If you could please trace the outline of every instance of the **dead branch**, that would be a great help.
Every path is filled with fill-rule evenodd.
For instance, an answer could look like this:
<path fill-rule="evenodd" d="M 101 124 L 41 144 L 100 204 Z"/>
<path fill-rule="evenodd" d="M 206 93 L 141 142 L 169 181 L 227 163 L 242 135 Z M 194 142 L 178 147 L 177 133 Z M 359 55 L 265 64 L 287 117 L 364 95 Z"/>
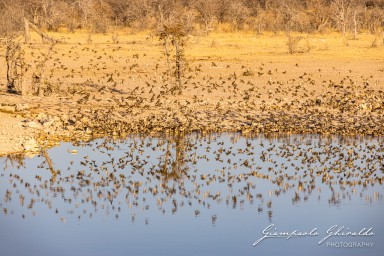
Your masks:
<path fill-rule="evenodd" d="M 45 158 L 49 168 L 54 178 L 56 176 L 57 172 L 54 170 L 52 161 L 49 156 L 46 149 L 47 148 L 41 147 L 41 152 L 44 157 Z"/>
<path fill-rule="evenodd" d="M 55 44 L 61 42 L 61 40 L 59 40 L 50 36 L 43 32 L 34 24 L 25 18 L 24 17 L 25 31 L 25 42 L 28 43 L 29 41 L 29 27 L 31 28 L 37 33 L 41 36 L 43 42 L 45 43 L 45 40 L 51 42 L 49 43 Z"/>

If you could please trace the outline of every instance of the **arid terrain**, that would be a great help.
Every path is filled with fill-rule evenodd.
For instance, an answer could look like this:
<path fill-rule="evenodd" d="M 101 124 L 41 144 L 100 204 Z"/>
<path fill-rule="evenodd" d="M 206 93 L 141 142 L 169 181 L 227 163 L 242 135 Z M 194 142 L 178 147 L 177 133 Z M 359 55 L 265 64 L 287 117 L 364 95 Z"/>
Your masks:
<path fill-rule="evenodd" d="M 184 49 L 185 59 L 181 93 L 175 89 L 175 77 L 167 73 L 167 63 L 162 42 L 149 33 L 139 33 L 133 34 L 123 31 L 113 34 L 90 34 L 79 31 L 75 33 L 51 33 L 52 37 L 62 40 L 54 45 L 42 43 L 38 35 L 33 35 L 30 45 L 22 45 L 28 67 L 24 80 L 30 93 L 37 75 L 45 88 L 39 96 L 10 94 L 6 92 L 6 70 L 2 67 L 0 75 L 0 155 L 25 151 L 35 151 L 41 146 L 52 146 L 56 141 L 90 139 L 97 136 L 125 136 L 131 133 L 218 132 L 229 131 L 247 133 L 305 133 L 355 135 L 384 135 L 384 46 L 380 43 L 372 47 L 374 35 L 361 34 L 357 40 L 344 40 L 337 34 L 319 34 L 303 35 L 294 54 L 288 54 L 285 34 L 223 33 L 213 33 L 207 36 L 189 36 Z M 0 49 L 0 66 L 5 67 L 5 49 L 2 45 Z M 174 61 L 171 53 L 171 70 Z"/>

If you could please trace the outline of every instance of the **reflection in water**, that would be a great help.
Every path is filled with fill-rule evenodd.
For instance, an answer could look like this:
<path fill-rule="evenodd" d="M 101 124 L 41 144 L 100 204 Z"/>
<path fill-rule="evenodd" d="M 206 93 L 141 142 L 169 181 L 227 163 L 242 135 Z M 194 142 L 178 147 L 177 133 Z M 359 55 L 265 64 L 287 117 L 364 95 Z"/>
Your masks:
<path fill-rule="evenodd" d="M 255 211 L 260 218 L 265 218 L 270 222 L 282 221 L 275 217 L 275 211 L 280 216 L 285 210 L 281 205 L 288 200 L 293 207 L 302 207 L 326 200 L 328 206 L 340 209 L 345 205 L 353 203 L 372 205 L 383 205 L 384 144 L 380 138 L 349 138 L 310 136 L 268 136 L 244 137 L 237 134 L 207 135 L 188 135 L 178 134 L 173 137 L 132 137 L 120 141 L 100 139 L 75 145 L 64 143 L 58 148 L 47 150 L 43 149 L 40 156 L 30 159 L 25 159 L 20 156 L 9 156 L 0 162 L 1 171 L 0 183 L 2 219 L 8 216 L 19 216 L 25 218 L 41 214 L 56 215 L 63 223 L 75 216 L 79 224 L 84 218 L 91 219 L 97 216 L 116 219 L 129 217 L 133 224 L 138 216 L 146 225 L 150 225 L 155 211 L 165 215 L 173 215 L 183 208 L 196 217 L 208 218 L 213 226 L 217 226 L 224 209 L 247 211 Z"/>

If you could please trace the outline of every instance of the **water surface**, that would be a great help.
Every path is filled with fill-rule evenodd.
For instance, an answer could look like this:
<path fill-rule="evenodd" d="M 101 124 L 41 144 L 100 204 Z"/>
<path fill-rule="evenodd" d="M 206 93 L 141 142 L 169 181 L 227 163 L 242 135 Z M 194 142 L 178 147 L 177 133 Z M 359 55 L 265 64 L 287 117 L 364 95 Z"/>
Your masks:
<path fill-rule="evenodd" d="M 0 245 L 1 255 L 263 255 L 268 254 L 309 255 L 380 255 L 384 249 L 383 196 L 384 149 L 382 138 L 362 137 L 356 138 L 324 137 L 312 135 L 300 136 L 266 136 L 244 137 L 237 134 L 219 134 L 207 136 L 197 135 L 167 137 L 130 137 L 124 140 L 102 139 L 75 144 L 63 143 L 59 146 L 32 158 L 14 156 L 0 159 Z M 315 228 L 317 235 L 292 238 L 268 238 L 253 246 L 254 242 L 263 236 L 262 231 L 271 224 L 280 232 L 308 233 Z M 331 237 L 319 245 L 319 241 L 327 235 L 327 230 L 336 225 L 339 229 L 344 226 L 343 232 L 358 232 L 365 228 L 368 233 L 364 235 Z M 352 246 L 355 248 L 343 248 L 339 246 Z"/>

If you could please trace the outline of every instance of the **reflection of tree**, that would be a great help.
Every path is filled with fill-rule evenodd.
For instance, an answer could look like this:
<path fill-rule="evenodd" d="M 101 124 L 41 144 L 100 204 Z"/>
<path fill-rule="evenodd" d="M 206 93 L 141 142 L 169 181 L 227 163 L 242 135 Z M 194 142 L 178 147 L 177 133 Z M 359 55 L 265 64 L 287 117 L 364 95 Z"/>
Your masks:
<path fill-rule="evenodd" d="M 10 168 L 11 167 L 19 169 L 21 167 L 25 167 L 25 159 L 24 155 L 20 154 L 12 154 L 14 155 L 10 155 L 6 156 L 5 164 L 4 169 L 5 170 Z"/>
<path fill-rule="evenodd" d="M 42 147 L 41 150 L 41 152 L 45 159 L 48 165 L 49 170 L 51 171 L 52 175 L 51 181 L 54 182 L 56 181 L 56 174 L 57 174 L 53 167 L 53 165 L 52 161 L 47 152 L 46 148 Z"/>
<path fill-rule="evenodd" d="M 166 185 L 169 180 L 179 181 L 183 179 L 183 177 L 187 174 L 188 168 L 186 164 L 185 165 L 186 159 L 187 153 L 186 153 L 188 141 L 184 133 L 179 133 L 172 137 L 167 140 L 167 148 L 165 154 L 165 160 L 161 165 L 162 185 Z M 172 157 L 172 153 L 171 148 L 172 144 L 174 144 L 175 152 L 174 150 L 175 157 Z"/>

